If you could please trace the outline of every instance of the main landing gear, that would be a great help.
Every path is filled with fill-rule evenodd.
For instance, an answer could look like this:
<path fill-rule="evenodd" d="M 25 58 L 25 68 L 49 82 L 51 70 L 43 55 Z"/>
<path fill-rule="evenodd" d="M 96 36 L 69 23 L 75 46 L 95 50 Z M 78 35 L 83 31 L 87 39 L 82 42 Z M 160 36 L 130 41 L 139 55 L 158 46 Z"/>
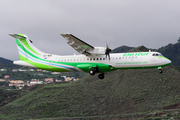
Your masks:
<path fill-rule="evenodd" d="M 95 75 L 96 72 L 99 72 L 98 67 L 93 67 L 93 69 L 89 71 L 90 76 L 91 75 Z M 104 73 L 102 73 L 98 75 L 99 80 L 100 79 L 104 79 Z"/>
<path fill-rule="evenodd" d="M 104 73 L 102 73 L 98 75 L 99 79 L 104 79 Z"/>

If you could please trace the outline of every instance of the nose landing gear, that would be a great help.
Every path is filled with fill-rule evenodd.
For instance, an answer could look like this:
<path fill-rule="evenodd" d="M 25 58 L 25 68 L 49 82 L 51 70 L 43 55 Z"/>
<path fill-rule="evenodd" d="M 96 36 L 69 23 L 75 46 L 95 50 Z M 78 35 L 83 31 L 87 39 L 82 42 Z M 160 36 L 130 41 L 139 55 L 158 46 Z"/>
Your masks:
<path fill-rule="evenodd" d="M 162 69 L 159 69 L 159 73 L 162 73 Z"/>
<path fill-rule="evenodd" d="M 160 75 L 163 71 L 162 72 L 162 67 L 158 67 L 158 68 Z"/>

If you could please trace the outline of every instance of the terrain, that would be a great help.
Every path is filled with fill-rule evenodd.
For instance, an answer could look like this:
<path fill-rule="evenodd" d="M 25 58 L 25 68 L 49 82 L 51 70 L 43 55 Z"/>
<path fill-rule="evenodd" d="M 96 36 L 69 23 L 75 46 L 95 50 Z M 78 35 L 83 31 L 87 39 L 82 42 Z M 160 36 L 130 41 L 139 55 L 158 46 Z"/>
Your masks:
<path fill-rule="evenodd" d="M 0 107 L 0 119 L 11 119 L 15 118 L 19 119 L 44 118 L 50 118 L 73 117 L 100 116 L 116 115 L 120 114 L 139 113 L 144 112 L 149 115 L 149 112 L 162 110 L 164 106 L 168 106 L 176 103 L 180 103 L 180 75 L 179 71 L 170 67 L 165 67 L 163 70 L 163 74 L 159 74 L 158 69 L 150 69 L 128 70 L 118 70 L 107 74 L 104 80 L 97 79 L 97 75 L 93 76 L 88 75 L 78 81 L 62 84 L 50 84 L 39 88 L 2 107 Z"/>

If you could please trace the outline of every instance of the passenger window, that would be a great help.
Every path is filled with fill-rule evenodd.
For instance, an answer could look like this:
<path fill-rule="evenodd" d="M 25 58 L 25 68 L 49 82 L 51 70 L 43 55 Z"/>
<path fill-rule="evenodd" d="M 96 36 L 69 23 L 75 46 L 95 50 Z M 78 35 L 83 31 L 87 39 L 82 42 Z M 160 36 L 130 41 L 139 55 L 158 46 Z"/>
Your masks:
<path fill-rule="evenodd" d="M 95 58 L 92 59 L 95 60 Z"/>
<path fill-rule="evenodd" d="M 102 60 L 102 58 L 99 59 Z"/>
<path fill-rule="evenodd" d="M 97 59 L 98 61 L 98 58 Z"/>
<path fill-rule="evenodd" d="M 90 62 L 92 59 L 91 57 Z"/>
<path fill-rule="evenodd" d="M 121 59 L 121 57 L 118 58 Z"/>
<path fill-rule="evenodd" d="M 105 60 L 105 58 L 102 59 Z"/>

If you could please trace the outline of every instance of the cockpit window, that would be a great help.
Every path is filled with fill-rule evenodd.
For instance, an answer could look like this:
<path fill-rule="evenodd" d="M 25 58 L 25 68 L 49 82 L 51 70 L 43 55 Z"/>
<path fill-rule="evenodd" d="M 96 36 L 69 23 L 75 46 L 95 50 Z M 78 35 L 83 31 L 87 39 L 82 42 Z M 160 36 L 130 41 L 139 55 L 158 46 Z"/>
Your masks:
<path fill-rule="evenodd" d="M 164 56 L 161 54 L 155 53 L 151 56 Z"/>

